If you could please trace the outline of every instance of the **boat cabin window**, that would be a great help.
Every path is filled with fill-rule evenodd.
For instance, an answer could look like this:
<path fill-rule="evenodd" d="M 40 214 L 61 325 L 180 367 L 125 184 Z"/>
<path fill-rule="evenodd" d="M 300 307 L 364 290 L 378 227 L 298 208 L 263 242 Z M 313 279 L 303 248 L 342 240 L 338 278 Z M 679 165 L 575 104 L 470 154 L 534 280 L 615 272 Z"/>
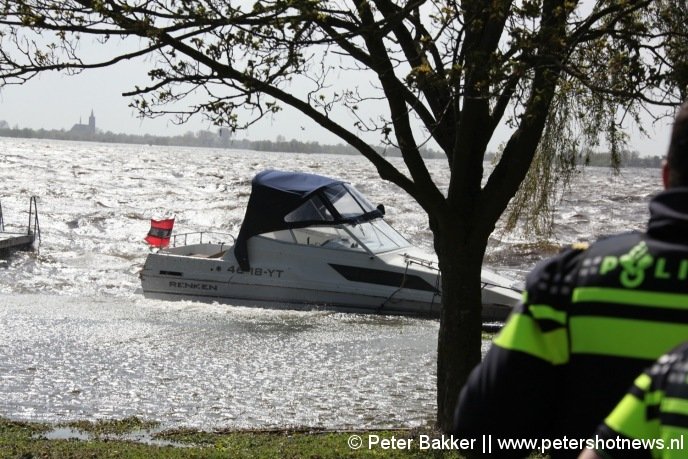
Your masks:
<path fill-rule="evenodd" d="M 331 202 L 333 206 L 342 218 L 349 218 L 356 217 L 371 211 L 375 210 L 375 207 L 362 195 L 354 188 L 343 184 L 327 187 L 324 191 L 326 198 Z"/>
<path fill-rule="evenodd" d="M 344 184 L 340 184 L 327 187 L 322 190 L 322 194 L 314 194 L 305 202 L 284 217 L 284 221 L 288 223 L 303 222 L 330 222 L 335 221 L 335 215 L 332 214 L 329 209 L 334 209 L 337 218 L 347 219 L 351 218 L 355 218 L 375 210 L 374 206 L 361 194 L 354 188 Z M 328 208 L 327 202 L 331 207 Z"/>
<path fill-rule="evenodd" d="M 314 195 L 307 201 L 284 217 L 285 222 L 317 221 L 332 221 L 335 219 L 322 201 L 319 196 Z"/>

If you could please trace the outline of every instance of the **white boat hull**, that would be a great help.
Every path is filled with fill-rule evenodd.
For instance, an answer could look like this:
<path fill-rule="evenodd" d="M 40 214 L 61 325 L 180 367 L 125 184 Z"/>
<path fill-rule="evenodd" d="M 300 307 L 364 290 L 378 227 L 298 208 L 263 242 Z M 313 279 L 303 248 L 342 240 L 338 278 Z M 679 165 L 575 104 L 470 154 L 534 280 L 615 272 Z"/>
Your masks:
<path fill-rule="evenodd" d="M 257 236 L 249 241 L 249 249 L 253 255 L 250 270 L 241 271 L 231 248 L 215 244 L 200 244 L 170 249 L 150 254 L 141 273 L 143 293 L 147 298 L 194 300 L 276 308 L 321 308 L 352 312 L 402 314 L 437 317 L 440 311 L 439 270 L 429 262 L 418 264 L 415 252 L 412 263 L 407 250 L 373 256 L 364 252 L 357 253 L 320 247 L 299 246 Z M 518 293 L 506 288 L 487 287 L 483 289 L 483 321 L 503 321 L 519 297 Z"/>

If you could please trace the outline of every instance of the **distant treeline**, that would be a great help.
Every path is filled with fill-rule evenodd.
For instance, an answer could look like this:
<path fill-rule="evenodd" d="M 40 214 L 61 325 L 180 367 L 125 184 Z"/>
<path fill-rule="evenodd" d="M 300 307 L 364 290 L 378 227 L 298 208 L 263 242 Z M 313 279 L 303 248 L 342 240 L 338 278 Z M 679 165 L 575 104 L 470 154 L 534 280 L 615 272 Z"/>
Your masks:
<path fill-rule="evenodd" d="M 92 135 L 64 130 L 54 130 L 0 127 L 0 137 L 55 139 L 61 140 L 103 142 L 107 143 L 142 144 L 153 145 L 240 149 L 260 151 L 295 153 L 317 153 L 358 155 L 358 151 L 346 144 L 324 145 L 317 142 L 304 142 L 296 140 L 287 140 L 279 135 L 275 141 L 267 140 L 248 140 L 232 138 L 228 131 L 221 129 L 216 132 L 206 131 L 190 132 L 177 136 L 134 135 L 99 131 Z M 385 156 L 401 156 L 398 149 L 391 147 L 376 147 L 376 151 Z M 443 158 L 442 154 L 433 150 L 423 149 L 421 153 L 424 158 Z"/>
<path fill-rule="evenodd" d="M 663 158 L 659 156 L 645 157 L 641 157 L 637 151 L 622 151 L 620 155 L 620 167 L 627 167 L 656 168 L 661 167 L 662 160 Z M 582 155 L 581 156 L 581 163 L 591 166 L 610 167 L 611 165 L 611 153 L 587 153 Z"/>
<path fill-rule="evenodd" d="M 0 137 L 29 138 L 132 144 L 239 149 L 270 152 L 301 153 L 315 153 L 357 155 L 358 151 L 346 144 L 324 145 L 317 142 L 304 142 L 296 140 L 287 140 L 282 136 L 278 136 L 276 140 L 250 140 L 233 138 L 227 130 L 221 129 L 216 132 L 206 131 L 190 132 L 177 136 L 134 135 L 99 131 L 91 135 L 64 130 L 54 130 L 19 128 L 9 128 L 6 123 L 0 122 Z M 641 157 L 637 151 L 623 151 L 621 155 L 621 167 L 645 167 L 650 168 L 661 167 L 661 156 Z M 611 154 L 586 151 L 579 156 L 578 164 L 602 167 L 611 167 Z M 385 156 L 394 157 L 401 157 L 399 149 L 391 147 L 376 147 L 377 152 Z M 443 153 L 424 148 L 421 153 L 424 158 L 433 159 L 444 158 Z M 491 160 L 495 154 L 487 153 L 486 159 Z"/>
<path fill-rule="evenodd" d="M 639 152 L 635 151 L 622 151 L 620 155 L 620 167 L 660 168 L 663 158 L 659 156 L 645 157 L 640 156 Z M 612 167 L 611 153 L 607 152 L 600 152 L 584 151 L 579 154 L 576 160 L 578 165 L 584 166 L 603 167 Z M 487 160 L 493 160 L 496 154 L 494 153 L 489 153 L 485 156 Z"/>

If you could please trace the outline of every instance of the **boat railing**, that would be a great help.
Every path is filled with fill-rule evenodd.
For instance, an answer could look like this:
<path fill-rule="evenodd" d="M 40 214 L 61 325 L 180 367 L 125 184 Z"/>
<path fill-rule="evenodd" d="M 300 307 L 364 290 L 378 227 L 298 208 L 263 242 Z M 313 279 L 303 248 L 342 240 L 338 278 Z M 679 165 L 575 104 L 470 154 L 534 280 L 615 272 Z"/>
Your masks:
<path fill-rule="evenodd" d="M 33 248 L 37 250 L 36 238 L 39 246 L 41 241 L 37 207 L 37 198 L 31 195 L 29 209 L 29 220 L 26 230 L 13 230 L 11 225 L 9 229 L 5 228 L 3 210 L 0 203 L 0 252 L 5 252 L 9 250 L 21 250 Z"/>
<path fill-rule="evenodd" d="M 40 226 L 39 222 L 37 206 L 37 200 L 36 196 L 31 196 L 30 201 L 29 211 L 28 234 L 38 238 L 39 243 L 40 245 L 41 239 Z"/>
<path fill-rule="evenodd" d="M 439 268 L 437 262 L 430 260 L 425 259 L 418 257 L 412 256 L 408 254 L 403 254 L 406 261 L 407 265 L 414 264 L 420 265 L 426 268 L 434 270 L 439 272 Z"/>
<path fill-rule="evenodd" d="M 213 243 L 223 245 L 228 244 L 229 240 L 233 245 L 235 242 L 235 237 L 228 233 L 214 232 L 203 231 L 199 232 L 195 232 L 176 234 L 172 235 L 171 240 L 171 247 L 180 247 L 194 244 Z"/>
<path fill-rule="evenodd" d="M 37 202 L 37 196 L 31 196 L 28 214 L 28 224 L 25 231 L 26 235 L 38 237 L 40 242 L 40 226 L 38 217 Z M 0 201 L 0 232 L 6 232 L 2 205 Z M 7 231 L 16 234 L 22 234 L 23 232 L 14 230 L 16 231 Z"/>

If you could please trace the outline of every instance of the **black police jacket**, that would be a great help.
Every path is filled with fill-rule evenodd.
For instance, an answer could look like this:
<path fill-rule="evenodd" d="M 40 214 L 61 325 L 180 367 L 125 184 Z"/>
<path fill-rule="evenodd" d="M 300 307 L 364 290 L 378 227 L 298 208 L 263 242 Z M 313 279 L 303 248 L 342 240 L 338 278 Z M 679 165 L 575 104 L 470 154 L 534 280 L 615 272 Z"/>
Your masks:
<path fill-rule="evenodd" d="M 587 248 L 575 246 L 537 265 L 527 278 L 523 302 L 515 309 L 482 362 L 472 373 L 462 392 L 456 409 L 454 435 L 477 439 L 480 446 L 484 435 L 490 435 L 492 457 L 521 457 L 532 449 L 548 446 L 551 457 L 576 457 L 596 428 L 621 398 L 636 376 L 655 359 L 688 338 L 688 188 L 677 188 L 660 193 L 650 203 L 650 220 L 646 233 L 629 233 L 602 239 Z M 519 447 L 514 444 L 498 443 L 498 439 L 523 441 Z"/>

